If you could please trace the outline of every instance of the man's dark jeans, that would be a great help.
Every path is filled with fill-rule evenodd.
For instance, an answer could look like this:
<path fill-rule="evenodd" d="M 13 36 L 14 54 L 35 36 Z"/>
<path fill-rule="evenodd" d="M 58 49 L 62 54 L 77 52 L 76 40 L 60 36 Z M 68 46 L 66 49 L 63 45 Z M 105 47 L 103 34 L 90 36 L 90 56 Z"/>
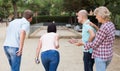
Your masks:
<path fill-rule="evenodd" d="M 84 52 L 83 60 L 84 62 L 84 71 L 93 71 L 94 59 L 91 58 L 92 54 L 88 52 Z"/>

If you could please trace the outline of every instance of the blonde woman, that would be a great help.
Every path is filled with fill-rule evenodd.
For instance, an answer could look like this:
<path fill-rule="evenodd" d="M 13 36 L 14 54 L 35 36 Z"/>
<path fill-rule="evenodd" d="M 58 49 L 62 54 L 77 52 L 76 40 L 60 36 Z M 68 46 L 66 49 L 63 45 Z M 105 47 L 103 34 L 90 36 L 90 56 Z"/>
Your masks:
<path fill-rule="evenodd" d="M 96 59 L 95 60 L 96 67 L 96 71 L 106 71 L 107 66 L 108 66 L 112 59 L 113 53 L 112 46 L 113 48 L 113 42 L 115 38 L 115 28 L 114 24 L 110 21 L 110 12 L 106 7 L 102 6 L 101 6 L 97 8 L 96 8 L 94 12 L 95 16 L 96 14 L 96 20 L 97 18 L 98 22 L 102 24 L 99 30 L 97 31 L 94 41 L 86 43 L 85 46 L 86 51 L 88 49 L 93 48 L 92 58 Z"/>

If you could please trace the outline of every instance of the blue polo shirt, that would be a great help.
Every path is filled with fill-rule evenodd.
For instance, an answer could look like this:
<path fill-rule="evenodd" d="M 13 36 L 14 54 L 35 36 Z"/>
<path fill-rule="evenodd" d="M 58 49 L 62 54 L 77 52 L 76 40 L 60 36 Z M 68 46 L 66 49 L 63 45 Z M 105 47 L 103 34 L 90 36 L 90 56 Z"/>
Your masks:
<path fill-rule="evenodd" d="M 89 22 L 90 24 L 90 20 L 89 19 L 83 23 L 82 28 L 82 41 L 85 43 L 87 43 L 89 39 L 90 35 L 88 31 L 89 30 L 91 29 L 92 30 L 95 32 L 96 32 L 94 28 L 91 26 L 90 26 Z M 88 52 L 92 53 L 92 48 L 91 48 L 88 50 L 84 50 L 84 46 L 82 46 L 83 52 Z"/>

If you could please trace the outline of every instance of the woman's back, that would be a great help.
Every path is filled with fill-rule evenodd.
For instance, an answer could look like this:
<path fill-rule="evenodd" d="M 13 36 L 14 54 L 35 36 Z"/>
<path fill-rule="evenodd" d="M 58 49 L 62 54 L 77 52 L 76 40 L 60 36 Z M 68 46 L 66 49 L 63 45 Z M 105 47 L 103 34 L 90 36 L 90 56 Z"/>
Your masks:
<path fill-rule="evenodd" d="M 56 37 L 58 37 L 58 34 L 57 34 L 53 32 L 49 33 L 47 33 L 43 35 L 40 39 L 42 43 L 41 53 L 42 52 L 48 50 L 52 50 L 50 49 L 55 50 L 56 50 L 56 44 L 58 41 L 57 42 Z"/>

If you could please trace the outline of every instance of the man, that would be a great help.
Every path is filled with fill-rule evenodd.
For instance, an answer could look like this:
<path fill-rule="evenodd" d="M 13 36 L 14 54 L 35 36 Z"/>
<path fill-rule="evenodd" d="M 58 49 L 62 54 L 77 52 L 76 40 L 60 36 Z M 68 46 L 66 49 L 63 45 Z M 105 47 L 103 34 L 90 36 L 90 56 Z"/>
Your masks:
<path fill-rule="evenodd" d="M 83 25 L 82 28 L 82 40 L 80 41 L 75 42 L 77 41 L 75 40 L 70 40 L 71 43 L 75 43 L 75 45 L 79 46 L 84 44 L 82 43 L 81 42 L 81 41 L 85 43 L 93 41 L 93 40 L 95 36 L 95 30 L 90 24 L 94 25 L 92 23 L 92 21 L 91 23 L 89 19 L 88 18 L 88 14 L 86 10 L 80 10 L 77 14 L 77 16 L 78 22 L 82 24 Z M 84 67 L 84 71 L 93 71 L 94 59 L 91 58 L 92 53 L 92 49 L 86 50 L 85 51 L 84 46 L 81 47 L 83 47 L 83 51 L 84 57 L 83 55 Z"/>
<path fill-rule="evenodd" d="M 31 10 L 25 10 L 23 16 L 24 17 L 20 19 L 16 19 L 10 22 L 7 28 L 6 39 L 5 37 L 4 47 L 5 53 L 8 59 L 11 69 L 11 71 L 19 71 L 20 69 L 21 58 L 23 49 L 24 42 L 26 35 L 29 31 L 30 27 L 30 23 L 32 20 L 32 18 L 33 14 Z"/>

